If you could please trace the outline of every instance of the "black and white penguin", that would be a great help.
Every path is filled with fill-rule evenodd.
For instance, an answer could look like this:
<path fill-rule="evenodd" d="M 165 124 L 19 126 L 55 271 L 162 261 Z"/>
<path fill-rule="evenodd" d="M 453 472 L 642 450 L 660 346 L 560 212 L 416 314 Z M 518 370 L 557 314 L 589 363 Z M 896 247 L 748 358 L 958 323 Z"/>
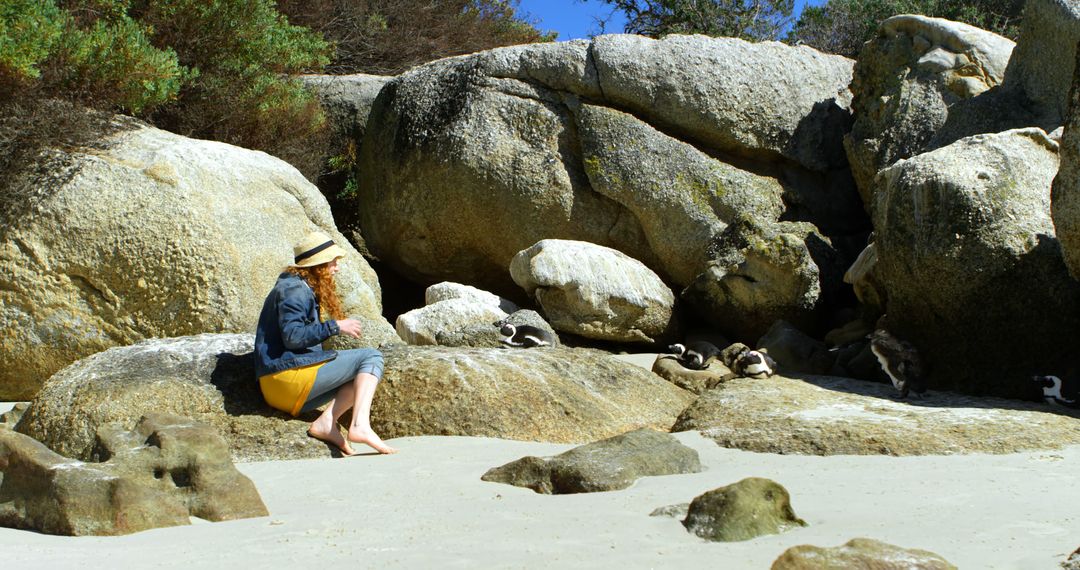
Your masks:
<path fill-rule="evenodd" d="M 668 346 L 669 352 L 675 355 L 677 361 L 684 367 L 693 370 L 703 370 L 707 368 L 711 362 L 719 353 L 719 349 L 712 344 L 704 341 L 693 341 L 685 344 L 678 343 Z"/>
<path fill-rule="evenodd" d="M 1080 407 L 1075 399 L 1066 398 L 1062 393 L 1063 385 L 1062 379 L 1057 376 L 1051 375 L 1035 376 L 1032 378 L 1042 389 L 1043 398 L 1048 404 L 1055 405 L 1059 405 L 1074 408 Z"/>
<path fill-rule="evenodd" d="M 735 359 L 733 363 L 732 370 L 737 376 L 759 379 L 767 378 L 771 376 L 775 373 L 777 364 L 766 352 L 755 350 L 746 350 L 739 354 Z"/>
<path fill-rule="evenodd" d="M 510 323 L 505 323 L 501 325 L 500 332 L 506 337 L 500 341 L 509 346 L 530 348 L 544 346 L 552 346 L 556 343 L 552 334 L 541 328 L 529 325 L 514 325 Z"/>
<path fill-rule="evenodd" d="M 899 339 L 892 335 L 883 328 L 879 328 L 869 335 L 871 351 L 877 359 L 883 370 L 889 377 L 893 385 L 899 392 L 899 398 L 906 398 L 910 392 L 917 397 L 921 396 L 926 391 L 921 360 L 915 347 L 909 343 Z"/>
<path fill-rule="evenodd" d="M 741 377 L 746 377 L 758 379 L 768 378 L 776 372 L 777 362 L 764 350 L 755 350 L 742 343 L 732 343 L 721 352 L 720 359 L 731 371 L 730 378 Z"/>

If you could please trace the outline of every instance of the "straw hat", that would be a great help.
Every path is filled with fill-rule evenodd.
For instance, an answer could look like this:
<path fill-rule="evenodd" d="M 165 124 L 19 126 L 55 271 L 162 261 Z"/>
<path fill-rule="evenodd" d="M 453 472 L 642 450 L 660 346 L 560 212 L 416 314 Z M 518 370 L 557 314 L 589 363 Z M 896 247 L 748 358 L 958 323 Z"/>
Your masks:
<path fill-rule="evenodd" d="M 345 256 L 346 252 L 324 233 L 315 231 L 310 233 L 294 247 L 294 262 L 293 267 L 311 267 L 323 264 Z"/>

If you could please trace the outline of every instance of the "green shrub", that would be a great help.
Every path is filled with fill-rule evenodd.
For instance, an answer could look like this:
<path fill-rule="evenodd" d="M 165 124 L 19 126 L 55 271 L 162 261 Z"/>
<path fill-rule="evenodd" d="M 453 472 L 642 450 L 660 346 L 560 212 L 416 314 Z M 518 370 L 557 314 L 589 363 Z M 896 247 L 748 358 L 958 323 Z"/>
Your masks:
<path fill-rule="evenodd" d="M 151 45 L 146 29 L 123 13 L 124 2 L 104 0 L 91 11 L 79 9 L 78 2 L 70 2 L 76 11 L 63 9 L 52 0 L 6 0 L 0 7 L 0 78 L 6 78 L 10 96 L 17 90 L 37 89 L 46 94 L 110 109 L 116 109 L 136 114 L 175 99 L 182 82 L 190 75 L 178 63 L 175 53 L 170 50 L 160 50 Z M 83 17 L 84 12 L 96 14 L 93 18 Z"/>
<path fill-rule="evenodd" d="M 133 1 L 130 13 L 141 22 L 153 28 L 153 44 L 174 50 L 180 62 L 199 74 L 183 84 L 176 104 L 163 107 L 150 116 L 154 123 L 180 134 L 216 140 L 265 151 L 291 163 L 312 180 L 318 175 L 326 132 L 326 119 L 315 96 L 287 75 L 320 71 L 329 61 L 331 46 L 318 35 L 305 28 L 292 25 L 275 8 L 272 0 L 188 0 L 152 1 Z"/>
<path fill-rule="evenodd" d="M 175 98 L 185 80 L 196 75 L 178 64 L 176 53 L 169 49 L 160 50 L 151 45 L 144 27 L 126 16 L 113 23 L 98 19 L 86 30 L 74 29 L 67 32 L 58 43 L 58 56 L 64 65 L 57 72 L 57 87 L 65 91 L 76 100 L 91 101 L 102 101 L 137 115 L 145 109 L 151 109 Z"/>
<path fill-rule="evenodd" d="M 12 82 L 35 79 L 40 76 L 39 66 L 51 53 L 53 44 L 61 34 L 62 24 L 60 11 L 52 1 L 32 0 L 4 0 L 0 5 L 0 76 L 8 77 Z"/>
<path fill-rule="evenodd" d="M 319 171 L 327 121 L 315 98 L 288 75 L 321 70 L 328 61 L 331 48 L 318 34 L 291 24 L 275 8 L 272 0 L 0 0 L 0 97 L 33 90 L 41 96 L 59 98 L 106 110 L 130 113 L 174 132 L 267 151 L 293 163 L 312 179 Z"/>

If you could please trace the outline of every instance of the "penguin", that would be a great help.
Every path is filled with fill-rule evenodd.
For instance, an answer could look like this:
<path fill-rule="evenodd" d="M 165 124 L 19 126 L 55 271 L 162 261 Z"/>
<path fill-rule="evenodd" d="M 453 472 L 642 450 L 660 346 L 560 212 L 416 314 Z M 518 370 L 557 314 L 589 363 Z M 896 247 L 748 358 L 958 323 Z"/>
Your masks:
<path fill-rule="evenodd" d="M 877 328 L 869 337 L 871 350 L 877 359 L 881 367 L 889 377 L 895 389 L 899 390 L 899 398 L 904 399 L 911 393 L 915 397 L 919 397 L 926 392 L 923 375 L 923 369 L 921 360 L 915 347 L 909 343 L 895 337 L 883 328 Z"/>
<path fill-rule="evenodd" d="M 1060 377 L 1052 375 L 1046 375 L 1044 376 L 1034 376 L 1032 379 L 1042 388 L 1043 398 L 1048 404 L 1065 406 L 1072 408 L 1080 408 L 1075 399 L 1071 399 L 1065 398 L 1062 394 L 1062 388 L 1063 384 Z"/>
<path fill-rule="evenodd" d="M 755 350 L 742 343 L 732 343 L 721 352 L 720 359 L 731 371 L 729 378 L 744 377 L 759 379 L 768 378 L 776 372 L 777 362 L 764 350 Z"/>
<path fill-rule="evenodd" d="M 668 347 L 670 353 L 674 354 L 677 361 L 684 367 L 693 370 L 703 370 L 707 368 L 711 362 L 719 353 L 719 349 L 710 343 L 702 341 L 693 341 L 686 344 L 677 343 L 673 344 Z"/>
<path fill-rule="evenodd" d="M 763 379 L 772 376 L 775 372 L 777 364 L 766 352 L 749 349 L 740 353 L 735 359 L 733 363 L 732 371 L 739 376 L 757 379 Z"/>
<path fill-rule="evenodd" d="M 543 346 L 553 346 L 555 342 L 552 334 L 541 328 L 529 325 L 520 325 L 516 326 L 510 323 L 503 323 L 500 328 L 500 332 L 506 337 L 500 341 L 508 346 L 529 348 Z"/>

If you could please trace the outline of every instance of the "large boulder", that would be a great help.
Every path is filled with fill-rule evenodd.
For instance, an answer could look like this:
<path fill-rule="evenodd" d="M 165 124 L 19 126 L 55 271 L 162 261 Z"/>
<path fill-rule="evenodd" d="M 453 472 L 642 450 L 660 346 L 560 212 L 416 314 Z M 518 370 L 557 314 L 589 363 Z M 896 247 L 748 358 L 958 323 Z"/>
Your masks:
<path fill-rule="evenodd" d="M 239 461 L 324 457 L 330 456 L 329 447 L 305 435 L 309 422 L 273 410 L 264 402 L 256 380 L 252 334 L 206 334 L 189 337 L 147 340 L 131 346 L 112 348 L 74 363 L 56 374 L 47 381 L 16 425 L 16 430 L 40 441 L 60 455 L 84 461 L 91 460 L 98 427 L 111 423 L 131 425 L 148 412 L 161 412 L 184 416 L 217 428 L 229 443 L 233 457 Z"/>
<path fill-rule="evenodd" d="M 850 96 L 848 88 L 854 62 L 842 57 L 823 54 L 807 47 L 794 48 L 777 42 L 750 43 L 739 39 L 672 35 L 658 41 L 639 36 L 599 36 L 592 45 L 599 86 L 605 98 L 613 104 L 643 116 L 653 123 L 688 133 L 691 138 L 717 150 L 748 155 L 778 154 L 811 170 L 823 172 L 846 164 L 841 143 Z"/>
<path fill-rule="evenodd" d="M 697 36 L 672 36 L 659 40 L 617 34 L 588 41 L 508 47 L 432 63 L 412 69 L 388 83 L 374 103 L 360 157 L 358 211 L 365 238 L 373 253 L 400 273 L 422 283 L 452 279 L 504 294 L 513 288 L 504 270 L 515 253 L 547 238 L 578 240 L 618 249 L 682 286 L 699 271 L 701 239 L 723 227 L 731 210 L 752 206 L 763 219 L 774 220 L 778 212 L 796 215 L 783 201 L 805 205 L 859 203 L 846 168 L 841 139 L 847 124 L 851 60 L 800 47 Z M 796 216 L 813 216 L 800 208 Z"/>
<path fill-rule="evenodd" d="M 1019 451 L 1055 449 L 1080 443 L 1080 421 L 1042 403 L 965 396 L 948 393 L 930 392 L 925 401 L 895 401 L 896 392 L 891 384 L 824 376 L 801 376 L 797 379 L 775 375 L 767 380 L 733 379 L 705 393 L 682 413 L 671 431 L 697 430 L 722 446 L 764 453 L 828 455 L 943 455 L 977 453 L 1014 453 Z M 1039 393 L 1032 382 L 1032 393 Z"/>
<path fill-rule="evenodd" d="M 3 207 L 8 216 L 0 228 L 0 334 L 4 348 L 0 353 L 0 399 L 29 399 L 52 373 L 79 359 L 105 349 L 156 337 L 172 337 L 209 331 L 230 332 L 253 331 L 263 301 L 282 268 L 292 262 L 292 245 L 310 231 L 321 230 L 335 239 L 348 253 L 337 280 L 345 311 L 367 318 L 373 326 L 364 328 L 369 345 L 395 338 L 392 327 L 381 316 L 380 288 L 374 271 L 336 229 L 327 201 L 293 166 L 263 153 L 210 141 L 196 140 L 137 124 L 103 139 L 101 149 L 53 149 L 46 154 L 48 166 L 21 183 L 35 189 L 37 195 Z"/>
<path fill-rule="evenodd" d="M 297 77 L 304 85 L 312 89 L 316 94 L 331 123 L 336 127 L 340 135 L 355 140 L 362 140 L 371 108 L 379 92 L 393 77 L 364 74 L 350 74 L 348 75 L 302 75 Z"/>
<path fill-rule="evenodd" d="M 803 545 L 790 548 L 774 561 L 770 570 L 819 570 L 825 568 L 861 568 L 879 570 L 956 570 L 956 567 L 937 554 L 923 550 L 903 548 L 877 540 L 864 538 L 855 538 L 840 546 L 831 548 Z"/>
<path fill-rule="evenodd" d="M 385 438 L 424 435 L 462 435 L 570 443 L 594 441 L 643 427 L 666 430 L 690 401 L 693 395 L 664 381 L 644 368 L 615 359 L 606 353 L 589 349 L 547 348 L 522 349 L 422 347 L 394 347 L 386 351 L 386 372 L 372 407 L 374 428 Z"/>
<path fill-rule="evenodd" d="M 963 23 L 915 15 L 898 15 L 882 22 L 875 37 L 865 44 L 855 65 L 852 83 L 855 124 L 845 140 L 852 171 L 864 201 L 869 204 L 877 172 L 899 160 L 919 154 L 948 118 L 950 107 L 958 101 L 976 96 L 1001 83 L 1014 46 L 1011 40 Z"/>
<path fill-rule="evenodd" d="M 1025 4 L 1024 18 L 1019 38 L 1004 74 L 1001 85 L 975 97 L 960 101 L 951 108 L 946 122 L 927 145 L 928 149 L 940 148 L 962 138 L 976 134 L 1000 132 L 1017 128 L 1036 126 L 1049 133 L 1059 128 L 1067 116 L 1069 93 L 1077 44 L 1080 39 L 1080 7 L 1072 0 L 1028 0 Z"/>
<path fill-rule="evenodd" d="M 1052 129 L 1063 123 L 1069 108 L 1069 92 L 1072 82 L 1077 46 L 1080 41 L 1080 6 L 1073 0 L 1027 0 L 1020 37 L 1005 73 L 1005 85 L 1011 89 L 1022 91 L 1029 103 L 1038 108 Z"/>
<path fill-rule="evenodd" d="M 84 462 L 61 456 L 34 439 L 6 428 L 0 428 L 0 526 L 29 529 L 50 534 L 71 535 L 120 535 L 154 528 L 189 524 L 192 516 L 213 521 L 265 516 L 268 512 L 252 482 L 234 467 L 225 441 L 214 429 L 186 418 L 167 414 L 150 414 L 139 421 L 131 431 L 118 424 L 103 425 L 98 430 L 95 462 Z"/>
<path fill-rule="evenodd" d="M 550 239 L 541 241 L 517 254 L 510 263 L 510 273 L 516 283 L 536 299 L 553 328 L 588 338 L 627 342 L 652 342 L 673 336 L 677 329 L 674 294 L 660 278 L 643 264 L 616 250 L 584 242 Z"/>
<path fill-rule="evenodd" d="M 606 107 L 583 104 L 575 110 L 585 172 L 594 191 L 624 206 L 640 224 L 656 262 L 675 282 L 689 283 L 707 260 L 706 247 L 726 224 L 744 214 L 765 221 L 776 221 L 784 211 L 783 188 L 777 179 L 750 173 L 715 159 L 690 144 L 667 135 L 630 114 Z"/>
<path fill-rule="evenodd" d="M 1068 117 L 1065 124 L 1060 144 L 1060 168 L 1053 182 L 1051 201 L 1052 217 L 1057 237 L 1060 241 L 1065 260 L 1072 276 L 1080 281 L 1080 74 L 1076 74 L 1074 81 Z"/>
<path fill-rule="evenodd" d="M 490 470 L 482 476 L 482 480 L 509 484 L 529 488 L 542 494 L 566 494 L 611 491 L 627 488 L 641 477 L 701 472 L 702 468 L 697 452 L 683 445 L 671 435 L 646 428 L 637 430 L 577 447 L 561 454 L 547 458 L 528 456 Z"/>
<path fill-rule="evenodd" d="M 899 163 L 883 171 L 873 209 L 878 260 L 875 272 L 887 290 L 887 327 L 895 336 L 913 343 L 930 367 L 930 387 L 1013 397 L 1027 397 L 1032 375 L 1064 373 L 1075 360 L 1070 340 L 1080 328 L 1080 285 L 1069 277 L 1050 215 L 1051 182 L 1058 168 L 1057 144 L 1036 128 L 966 138 L 948 146 Z"/>
<path fill-rule="evenodd" d="M 805 222 L 756 222 L 748 218 L 743 218 L 724 229 L 709 246 L 710 260 L 704 269 L 682 293 L 682 298 L 692 305 L 723 334 L 730 338 L 752 344 L 778 319 L 786 320 L 808 331 L 817 332 L 835 299 L 843 270 L 839 255 L 813 225 Z"/>
<path fill-rule="evenodd" d="M 638 367 L 618 361 L 599 351 L 560 349 L 466 349 L 426 347 L 386 348 L 384 378 L 376 395 L 372 415 L 373 427 L 384 437 L 455 434 L 566 442 L 595 440 L 645 426 L 668 428 L 692 396 Z M 182 338 L 148 340 L 133 346 L 113 348 L 75 363 L 49 379 L 16 426 L 17 431 L 35 438 L 63 456 L 89 461 L 94 448 L 97 427 L 114 421 L 129 425 L 151 410 L 187 416 L 218 428 L 229 443 L 233 456 L 240 462 L 330 456 L 335 450 L 305 434 L 315 413 L 295 419 L 266 406 L 255 379 L 252 335 L 210 334 Z"/>
<path fill-rule="evenodd" d="M 399 316 L 396 321 L 397 334 L 409 344 L 416 345 L 433 345 L 440 344 L 438 339 L 439 335 L 458 332 L 470 326 L 479 326 L 494 330 L 493 323 L 509 316 L 495 305 L 466 298 L 450 298 L 409 311 Z"/>

